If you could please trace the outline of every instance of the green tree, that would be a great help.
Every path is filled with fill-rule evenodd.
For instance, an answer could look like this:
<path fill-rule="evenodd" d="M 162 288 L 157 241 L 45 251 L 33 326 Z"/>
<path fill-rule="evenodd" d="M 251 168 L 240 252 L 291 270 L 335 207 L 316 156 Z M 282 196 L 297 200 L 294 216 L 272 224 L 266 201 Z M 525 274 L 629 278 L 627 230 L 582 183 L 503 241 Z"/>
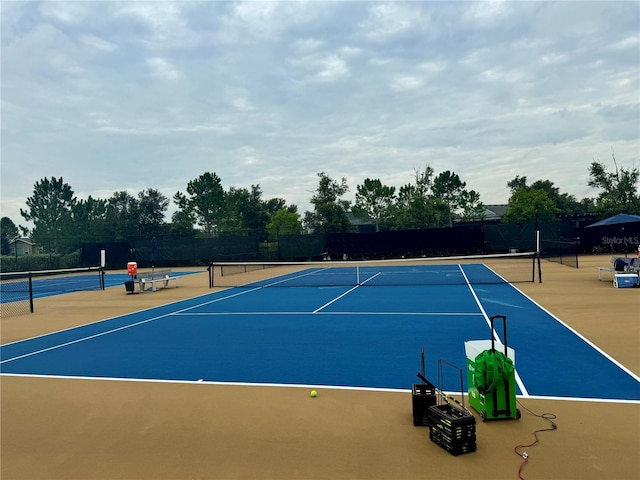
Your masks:
<path fill-rule="evenodd" d="M 72 228 L 71 221 L 72 217 L 71 210 L 77 200 L 71 187 L 61 178 L 50 177 L 51 179 L 45 178 L 37 182 L 34 186 L 33 195 L 27 198 L 26 204 L 28 208 L 27 210 L 20 209 L 20 213 L 25 220 L 33 222 L 34 226 L 32 236 L 33 240 L 49 252 L 62 253 L 67 253 L 66 249 L 69 247 L 69 233 Z"/>
<path fill-rule="evenodd" d="M 0 229 L 1 251 L 1 255 L 10 255 L 10 242 L 19 236 L 18 227 L 14 223 L 9 217 L 2 217 L 0 220 Z"/>
<path fill-rule="evenodd" d="M 195 233 L 194 226 L 196 223 L 194 216 L 190 213 L 184 210 L 178 210 L 173 213 L 171 219 L 171 223 L 169 227 L 170 231 L 175 234 L 191 236 Z"/>
<path fill-rule="evenodd" d="M 482 220 L 485 215 L 485 206 L 480 200 L 480 194 L 473 190 L 468 191 L 466 190 L 460 193 L 459 204 L 460 209 L 459 214 L 460 219 L 464 221 Z"/>
<path fill-rule="evenodd" d="M 466 183 L 461 181 L 458 175 L 447 170 L 436 176 L 433 182 L 433 193 L 434 197 L 442 202 L 446 207 L 446 217 L 448 220 L 448 226 L 453 226 L 453 216 L 454 212 L 459 206 L 459 201 L 461 193 L 465 191 Z"/>
<path fill-rule="evenodd" d="M 470 219 L 483 210 L 479 194 L 473 190 L 466 190 L 466 182 L 463 182 L 457 174 L 448 170 L 439 174 L 433 181 L 433 197 L 444 204 L 446 208 L 445 214 L 448 221 L 448 226 L 453 226 L 453 221 L 454 215 Z"/>
<path fill-rule="evenodd" d="M 640 195 L 638 192 L 638 183 L 640 176 L 640 172 L 637 168 L 627 169 L 623 167 L 618 168 L 614 155 L 613 157 L 615 168 L 615 172 L 608 172 L 605 165 L 596 161 L 592 162 L 589 169 L 589 176 L 588 186 L 601 190 L 594 202 L 595 212 L 602 216 L 608 216 L 620 213 L 624 213 L 640 215 Z"/>
<path fill-rule="evenodd" d="M 179 208 L 187 216 L 195 219 L 196 223 L 201 226 L 210 237 L 216 232 L 220 223 L 223 219 L 225 202 L 225 193 L 221 183 L 221 179 L 216 173 L 210 172 L 206 172 L 195 179 L 188 182 L 186 195 L 178 191 L 174 196 L 174 201 Z"/>
<path fill-rule="evenodd" d="M 298 213 L 290 211 L 289 209 L 284 208 L 279 210 L 272 215 L 268 224 L 267 225 L 267 229 L 269 240 L 276 241 L 280 235 L 297 235 L 302 233 L 302 222 Z"/>
<path fill-rule="evenodd" d="M 85 200 L 80 199 L 72 208 L 72 218 L 74 230 L 79 233 L 79 237 L 83 240 L 95 240 L 107 235 L 106 225 L 107 201 L 103 199 L 95 199 L 91 195 Z"/>
<path fill-rule="evenodd" d="M 558 210 L 558 214 L 570 215 L 576 213 L 583 213 L 583 208 L 574 196 L 565 193 L 561 193 L 554 183 L 548 180 L 538 180 L 527 186 L 527 177 L 516 176 L 513 180 L 507 183 L 507 185 L 513 193 L 522 188 L 529 189 L 536 189 L 545 191 L 550 199 Z"/>
<path fill-rule="evenodd" d="M 508 182 L 507 181 L 507 185 L 510 190 L 512 194 L 521 189 L 525 189 L 528 188 L 527 182 L 527 178 L 526 176 L 520 177 L 521 176 L 517 176 L 512 180 Z"/>
<path fill-rule="evenodd" d="M 138 220 L 137 218 L 138 228 L 138 232 L 143 235 L 149 235 L 161 233 L 166 224 L 164 217 L 169 204 L 169 199 L 163 194 L 156 189 L 149 188 L 138 193 L 137 208 Z"/>
<path fill-rule="evenodd" d="M 343 177 L 339 182 L 330 178 L 324 171 L 317 174 L 319 178 L 318 188 L 310 200 L 314 208 L 314 212 L 305 212 L 304 223 L 307 228 L 315 233 L 323 233 L 348 232 L 353 230 L 352 226 L 347 215 L 347 212 L 350 206 L 350 202 L 339 198 L 349 191 L 346 179 Z"/>
<path fill-rule="evenodd" d="M 112 237 L 119 239 L 124 239 L 139 234 L 139 227 L 137 223 L 139 216 L 139 204 L 137 199 L 126 191 L 117 191 L 107 201 L 105 220 L 106 227 L 110 232 Z"/>
<path fill-rule="evenodd" d="M 363 184 L 357 186 L 357 190 L 353 210 L 354 215 L 364 219 L 371 218 L 375 223 L 376 231 L 380 231 L 380 223 L 386 223 L 391 215 L 395 194 L 395 187 L 386 186 L 378 179 L 374 179 L 366 178 Z"/>
<path fill-rule="evenodd" d="M 251 189 L 231 187 L 225 195 L 225 213 L 223 222 L 221 222 L 221 229 L 241 233 L 251 233 L 261 235 L 266 232 L 266 226 L 269 220 L 269 216 L 266 205 L 262 200 L 262 192 L 259 185 L 252 185 Z"/>
<path fill-rule="evenodd" d="M 424 170 L 415 170 L 415 183 L 405 184 L 399 188 L 395 204 L 392 211 L 393 215 L 392 225 L 393 229 L 399 230 L 406 229 L 421 229 L 438 227 L 443 225 L 442 219 L 446 217 L 446 205 L 434 197 L 433 192 L 433 181 L 434 171 L 431 166 L 426 166 Z"/>
<path fill-rule="evenodd" d="M 510 197 L 507 209 L 503 217 L 504 223 L 522 223 L 532 221 L 539 222 L 555 220 L 558 210 L 546 192 L 540 189 L 520 188 L 514 193 Z"/>
<path fill-rule="evenodd" d="M 264 203 L 266 209 L 269 215 L 272 216 L 280 210 L 285 209 L 292 213 L 298 213 L 298 209 L 297 205 L 293 204 L 287 206 L 285 200 L 281 198 L 276 197 L 268 200 Z"/>

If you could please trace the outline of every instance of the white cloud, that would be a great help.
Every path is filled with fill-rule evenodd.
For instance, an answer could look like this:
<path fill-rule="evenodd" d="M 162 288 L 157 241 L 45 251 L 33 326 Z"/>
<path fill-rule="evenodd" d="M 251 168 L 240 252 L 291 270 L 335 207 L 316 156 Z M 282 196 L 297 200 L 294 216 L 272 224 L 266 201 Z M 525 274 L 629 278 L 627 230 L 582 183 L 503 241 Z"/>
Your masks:
<path fill-rule="evenodd" d="M 637 53 L 640 42 L 640 35 L 636 34 L 637 35 L 631 35 L 621 40 L 610 45 L 607 49 L 614 50 L 622 50 L 635 49 Z"/>
<path fill-rule="evenodd" d="M 418 65 L 418 68 L 422 71 L 426 73 L 438 73 L 444 71 L 447 67 L 446 61 L 438 60 L 433 61 L 429 61 L 423 62 Z"/>
<path fill-rule="evenodd" d="M 318 70 L 316 74 L 316 78 L 321 81 L 333 82 L 349 74 L 349 68 L 345 60 L 336 55 L 331 55 L 318 60 Z"/>
<path fill-rule="evenodd" d="M 97 51 L 106 52 L 112 52 L 118 49 L 118 45 L 112 42 L 107 41 L 95 35 L 86 34 L 80 36 L 80 40 L 85 43 L 88 47 Z"/>
<path fill-rule="evenodd" d="M 302 54 L 308 54 L 317 50 L 324 45 L 324 42 L 318 39 L 314 38 L 304 38 L 300 39 L 296 39 L 293 43 L 293 48 L 297 51 Z"/>
<path fill-rule="evenodd" d="M 240 147 L 237 151 L 237 156 L 240 164 L 246 166 L 252 166 L 261 164 L 260 155 L 257 149 L 250 146 L 244 146 Z M 242 187 L 247 187 L 248 189 L 249 185 L 242 185 Z"/>
<path fill-rule="evenodd" d="M 151 71 L 154 76 L 171 80 L 176 80 L 182 76 L 181 72 L 168 61 L 166 59 L 159 57 L 152 58 L 148 58 L 146 62 Z"/>
<path fill-rule="evenodd" d="M 232 106 L 238 110 L 243 111 L 249 111 L 254 110 L 254 107 L 249 99 L 245 97 L 234 97 L 229 100 L 229 102 Z"/>
<path fill-rule="evenodd" d="M 259 182 L 266 198 L 279 196 L 299 205 L 302 214 L 317 184 L 317 171 L 348 179 L 352 199 L 356 185 L 368 176 L 398 187 L 413 180 L 414 170 L 430 163 L 436 171 L 453 170 L 488 203 L 505 203 L 509 194 L 505 183 L 518 175 L 553 181 L 560 190 L 581 198 L 592 193 L 586 186 L 587 168 L 593 158 L 609 159 L 612 146 L 621 165 L 638 165 L 640 161 L 640 65 L 637 27 L 640 15 L 633 2 L 375 2 L 7 2 L 2 14 L 2 213 L 20 222 L 19 207 L 32 192 L 33 184 L 44 176 L 63 176 L 76 192 L 101 197 L 118 190 L 160 189 L 170 196 L 207 170 L 217 172 L 225 186 L 248 187 Z"/>
<path fill-rule="evenodd" d="M 392 89 L 399 92 L 416 89 L 422 87 L 424 83 L 423 79 L 419 77 L 408 75 L 401 75 L 396 77 L 392 80 L 391 87 Z"/>
<path fill-rule="evenodd" d="M 471 2 L 468 9 L 464 11 L 463 20 L 485 28 L 494 27 L 505 22 L 507 17 L 509 14 L 507 1 L 503 0 L 488 0 L 490 1 Z"/>
<path fill-rule="evenodd" d="M 45 17 L 66 24 L 81 24 L 86 20 L 87 16 L 91 15 L 91 7 L 81 2 L 41 2 L 38 6 L 40 13 Z"/>
<path fill-rule="evenodd" d="M 385 39 L 407 33 L 412 30 L 417 29 L 421 30 L 427 28 L 429 24 L 429 17 L 426 11 L 411 3 L 403 2 L 387 2 L 383 3 L 364 4 L 368 6 L 368 15 L 364 20 L 360 22 L 359 26 L 369 38 L 378 41 L 384 41 Z"/>
<path fill-rule="evenodd" d="M 565 63 L 569 58 L 568 54 L 554 53 L 549 53 L 551 54 L 546 54 L 542 56 L 540 60 L 542 64 L 549 65 L 553 65 L 563 63 Z"/>

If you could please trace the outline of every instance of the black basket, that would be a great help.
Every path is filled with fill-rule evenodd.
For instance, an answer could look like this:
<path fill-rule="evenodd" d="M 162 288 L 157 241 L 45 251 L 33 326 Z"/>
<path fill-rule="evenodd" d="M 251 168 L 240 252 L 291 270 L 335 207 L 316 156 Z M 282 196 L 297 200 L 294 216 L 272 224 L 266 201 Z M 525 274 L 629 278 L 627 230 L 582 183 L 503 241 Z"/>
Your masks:
<path fill-rule="evenodd" d="M 455 456 L 476 451 L 476 438 L 475 417 L 465 408 L 462 378 L 462 370 L 446 361 L 439 360 L 439 369 L 438 390 L 441 397 L 445 399 L 445 403 L 433 405 L 428 408 L 428 422 L 430 430 L 429 436 L 431 440 Z M 441 388 L 442 384 L 442 366 L 444 362 L 460 371 L 461 399 L 463 404 L 454 405 L 449 400 L 458 402 L 443 393 Z"/>
<path fill-rule="evenodd" d="M 429 436 L 432 441 L 450 453 L 451 455 L 456 456 L 463 454 L 475 452 L 477 448 L 475 439 L 475 435 L 472 437 L 464 441 L 457 441 L 450 438 L 440 432 L 436 429 L 431 429 Z"/>
<path fill-rule="evenodd" d="M 441 431 L 450 437 L 459 440 L 463 440 L 471 436 L 475 436 L 476 430 L 475 417 L 467 411 L 450 404 L 446 403 L 441 405 L 436 405 L 429 407 L 428 414 L 429 428 Z"/>
<path fill-rule="evenodd" d="M 414 426 L 428 426 L 429 424 L 428 411 L 429 407 L 436 405 L 437 401 L 436 394 L 436 390 L 435 386 L 429 383 L 423 383 L 421 384 L 412 384 L 412 391 L 413 421 Z"/>

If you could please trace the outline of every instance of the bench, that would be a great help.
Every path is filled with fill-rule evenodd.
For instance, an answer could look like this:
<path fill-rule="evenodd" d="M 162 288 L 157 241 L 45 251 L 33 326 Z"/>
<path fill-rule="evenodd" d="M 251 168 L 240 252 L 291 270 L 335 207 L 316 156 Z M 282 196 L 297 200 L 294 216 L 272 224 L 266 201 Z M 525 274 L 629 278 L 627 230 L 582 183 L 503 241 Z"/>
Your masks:
<path fill-rule="evenodd" d="M 613 276 L 615 272 L 615 271 L 613 267 L 607 267 L 601 266 L 599 267 L 598 268 L 598 279 L 601 280 L 602 280 L 601 273 L 604 272 L 610 272 Z"/>
<path fill-rule="evenodd" d="M 159 284 L 163 287 L 168 287 L 170 281 L 175 281 L 177 287 L 179 286 L 178 277 L 171 277 L 172 271 L 170 270 L 156 270 L 156 271 L 140 273 L 137 275 L 139 287 L 141 292 L 148 291 L 157 291 L 157 284 Z M 151 287 L 145 287 L 150 283 Z"/>
<path fill-rule="evenodd" d="M 615 270 L 614 266 L 616 259 L 621 258 L 618 256 L 613 256 L 611 259 L 611 266 L 601 266 L 597 267 L 598 269 L 598 280 L 602 280 L 602 272 L 608 272 L 612 274 L 612 280 L 614 279 L 616 270 Z"/>
<path fill-rule="evenodd" d="M 638 263 L 638 259 L 633 257 L 629 259 L 618 256 L 611 257 L 611 266 L 598 266 L 598 279 L 602 281 L 602 272 L 610 272 L 613 277 L 614 282 L 616 273 L 640 273 L 640 269 Z M 615 268 L 615 264 L 618 259 L 624 260 L 624 268 L 621 270 Z"/>

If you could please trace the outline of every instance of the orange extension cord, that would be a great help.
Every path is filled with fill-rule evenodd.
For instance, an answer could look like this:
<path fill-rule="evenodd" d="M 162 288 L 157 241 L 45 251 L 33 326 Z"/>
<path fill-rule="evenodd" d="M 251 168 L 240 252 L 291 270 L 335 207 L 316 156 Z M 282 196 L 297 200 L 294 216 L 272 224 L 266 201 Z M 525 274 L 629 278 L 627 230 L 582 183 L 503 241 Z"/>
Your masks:
<path fill-rule="evenodd" d="M 535 446 L 539 441 L 538 434 L 542 432 L 557 430 L 557 424 L 553 421 L 557 418 L 555 414 L 551 413 L 544 413 L 540 415 L 533 412 L 525 407 L 518 401 L 521 407 L 534 416 L 541 418 L 550 422 L 551 426 L 550 428 L 540 429 L 533 432 L 536 441 L 526 445 L 518 445 L 514 448 L 514 452 L 523 459 L 518 470 L 518 476 L 520 480 L 525 480 L 522 474 L 523 467 L 528 463 L 529 455 L 525 450 L 522 454 L 519 450 L 521 449 Z"/>

